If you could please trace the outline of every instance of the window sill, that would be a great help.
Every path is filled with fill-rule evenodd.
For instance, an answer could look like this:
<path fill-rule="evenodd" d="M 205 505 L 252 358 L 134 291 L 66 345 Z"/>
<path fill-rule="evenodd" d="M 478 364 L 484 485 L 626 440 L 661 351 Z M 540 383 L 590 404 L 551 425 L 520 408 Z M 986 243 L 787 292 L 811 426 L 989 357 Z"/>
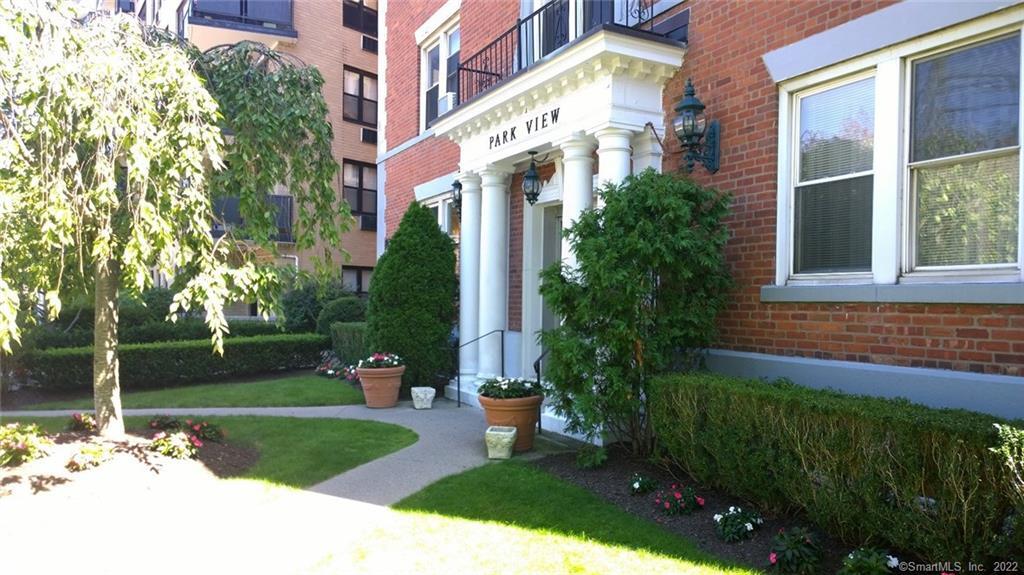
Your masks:
<path fill-rule="evenodd" d="M 854 303 L 858 302 L 881 303 L 945 303 L 968 304 L 1024 304 L 1024 284 L 1017 282 L 1002 283 L 949 283 L 878 285 L 826 285 L 804 286 L 761 286 L 760 298 L 762 303 Z"/>

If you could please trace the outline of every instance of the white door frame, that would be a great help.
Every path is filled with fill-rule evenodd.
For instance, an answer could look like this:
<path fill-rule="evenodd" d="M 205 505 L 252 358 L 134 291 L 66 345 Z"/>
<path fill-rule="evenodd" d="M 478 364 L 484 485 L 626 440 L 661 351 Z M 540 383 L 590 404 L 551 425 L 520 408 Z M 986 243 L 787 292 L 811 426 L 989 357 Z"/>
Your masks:
<path fill-rule="evenodd" d="M 563 176 L 562 159 L 554 159 L 556 172 L 551 179 L 544 183 L 538 201 L 532 206 L 524 203 L 523 220 L 522 309 L 521 326 L 522 333 L 521 358 L 522 377 L 534 378 L 533 363 L 542 351 L 536 337 L 542 329 L 543 313 L 542 299 L 539 293 L 539 274 L 543 267 L 543 239 L 544 209 L 562 203 L 562 180 Z"/>

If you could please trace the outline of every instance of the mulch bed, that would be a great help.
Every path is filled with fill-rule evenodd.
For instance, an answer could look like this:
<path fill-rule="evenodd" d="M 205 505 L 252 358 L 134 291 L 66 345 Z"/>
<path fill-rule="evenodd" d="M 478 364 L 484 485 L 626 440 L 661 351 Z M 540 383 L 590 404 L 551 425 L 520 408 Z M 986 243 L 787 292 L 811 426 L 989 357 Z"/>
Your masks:
<path fill-rule="evenodd" d="M 608 451 L 608 462 L 600 468 L 589 470 L 578 469 L 575 462 L 576 453 L 559 453 L 534 461 L 534 465 L 543 470 L 592 492 L 634 515 L 659 524 L 670 531 L 691 540 L 704 551 L 719 558 L 766 570 L 773 537 L 780 529 L 799 526 L 809 527 L 807 522 L 789 517 L 764 517 L 764 522 L 749 540 L 735 543 L 725 543 L 717 537 L 712 516 L 734 506 L 757 510 L 755 506 L 709 488 L 687 478 L 675 478 L 665 470 L 633 457 L 624 449 L 613 446 Z M 693 487 L 697 494 L 705 499 L 704 509 L 688 516 L 665 516 L 654 504 L 655 492 L 635 496 L 631 494 L 630 479 L 637 472 L 658 482 L 659 488 L 667 490 L 672 483 Z M 824 559 L 820 566 L 820 573 L 834 573 L 840 568 L 842 558 L 852 550 L 817 530 Z"/>
<path fill-rule="evenodd" d="M 199 449 L 195 460 L 176 460 L 148 450 L 149 439 L 153 433 L 149 431 L 128 430 L 124 439 L 119 441 L 104 440 L 92 434 L 83 432 L 61 432 L 49 436 L 55 444 L 45 447 L 47 454 L 41 458 L 15 467 L 0 467 L 0 498 L 20 495 L 33 495 L 50 491 L 60 491 L 71 488 L 73 492 L 76 480 L 89 478 L 98 473 L 103 474 L 114 468 L 127 466 L 144 473 L 160 474 L 169 468 L 184 468 L 199 464 L 209 473 L 221 478 L 239 476 L 259 461 L 258 449 L 229 442 L 220 443 L 208 441 Z M 105 445 L 110 449 L 111 457 L 97 467 L 75 472 L 69 470 L 64 466 L 70 458 L 84 447 L 96 443 Z M 112 475 L 111 480 L 116 482 L 117 477 Z"/>
<path fill-rule="evenodd" d="M 210 441 L 205 441 L 203 447 L 198 450 L 197 459 L 218 477 L 222 478 L 239 476 L 254 465 L 259 459 L 259 451 L 251 447 L 233 444 L 231 442 L 217 443 Z"/>

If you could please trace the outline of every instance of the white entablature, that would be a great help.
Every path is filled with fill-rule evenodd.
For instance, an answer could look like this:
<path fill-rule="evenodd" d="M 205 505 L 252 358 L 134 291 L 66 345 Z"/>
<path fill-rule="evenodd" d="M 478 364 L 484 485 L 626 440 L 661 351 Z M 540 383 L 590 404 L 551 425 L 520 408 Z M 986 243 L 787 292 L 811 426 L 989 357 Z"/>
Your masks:
<path fill-rule="evenodd" d="M 446 136 L 461 146 L 461 165 L 464 170 L 474 170 L 504 160 L 519 161 L 529 150 L 541 150 L 578 132 L 593 134 L 602 128 L 615 127 L 640 133 L 649 121 L 662 133 L 664 118 L 661 95 L 664 84 L 681 67 L 686 48 L 676 42 L 628 30 L 600 29 L 557 52 L 440 118 L 433 126 L 436 135 Z M 537 129 L 529 129 L 527 122 L 557 110 L 557 121 Z M 496 135 L 508 135 L 514 130 L 515 138 L 494 146 L 492 138 Z"/>

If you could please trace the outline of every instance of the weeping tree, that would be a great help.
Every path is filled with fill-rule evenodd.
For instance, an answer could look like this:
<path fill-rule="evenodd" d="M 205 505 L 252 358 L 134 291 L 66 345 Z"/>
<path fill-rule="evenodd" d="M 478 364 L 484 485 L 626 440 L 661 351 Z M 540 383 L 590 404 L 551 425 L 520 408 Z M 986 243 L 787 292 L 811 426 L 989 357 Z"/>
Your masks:
<path fill-rule="evenodd" d="M 557 412 L 565 418 L 570 431 L 593 437 L 605 432 L 629 443 L 634 455 L 648 455 L 653 447 L 653 433 L 648 417 L 648 384 L 653 376 L 671 368 L 693 366 L 700 351 L 715 340 L 715 317 L 726 301 L 730 281 L 723 254 L 728 232 L 723 220 L 728 213 L 729 197 L 690 181 L 648 170 L 619 184 L 603 188 L 604 207 L 584 212 L 567 233 L 578 263 L 574 269 L 557 263 L 543 270 L 541 292 L 547 305 L 564 320 L 557 328 L 542 333 L 540 340 L 548 353 L 545 378 L 551 385 L 549 400 Z"/>
<path fill-rule="evenodd" d="M 285 271 L 273 265 L 275 214 L 265 195 L 277 184 L 288 187 L 298 207 L 294 235 L 299 249 L 313 247 L 320 238 L 327 246 L 337 245 L 348 221 L 330 185 L 338 169 L 330 153 L 331 131 L 316 69 L 298 70 L 266 48 L 235 47 L 204 56 L 148 31 L 129 16 L 94 15 L 79 21 L 66 5 L 16 0 L 0 0 L 0 230 L 0 348 L 9 353 L 26 324 L 59 314 L 62 300 L 83 293 L 95 300 L 94 401 L 100 432 L 111 437 L 124 433 L 120 402 L 117 328 L 120 294 L 140 295 L 157 273 L 172 277 L 175 294 L 167 312 L 172 321 L 178 311 L 203 310 L 214 350 L 220 354 L 228 327 L 223 311 L 225 303 L 242 299 L 258 301 L 264 314 L 276 308 Z M 215 196 L 237 196 L 243 225 L 216 239 L 210 234 Z M 225 148 L 222 133 L 234 134 Z"/>

